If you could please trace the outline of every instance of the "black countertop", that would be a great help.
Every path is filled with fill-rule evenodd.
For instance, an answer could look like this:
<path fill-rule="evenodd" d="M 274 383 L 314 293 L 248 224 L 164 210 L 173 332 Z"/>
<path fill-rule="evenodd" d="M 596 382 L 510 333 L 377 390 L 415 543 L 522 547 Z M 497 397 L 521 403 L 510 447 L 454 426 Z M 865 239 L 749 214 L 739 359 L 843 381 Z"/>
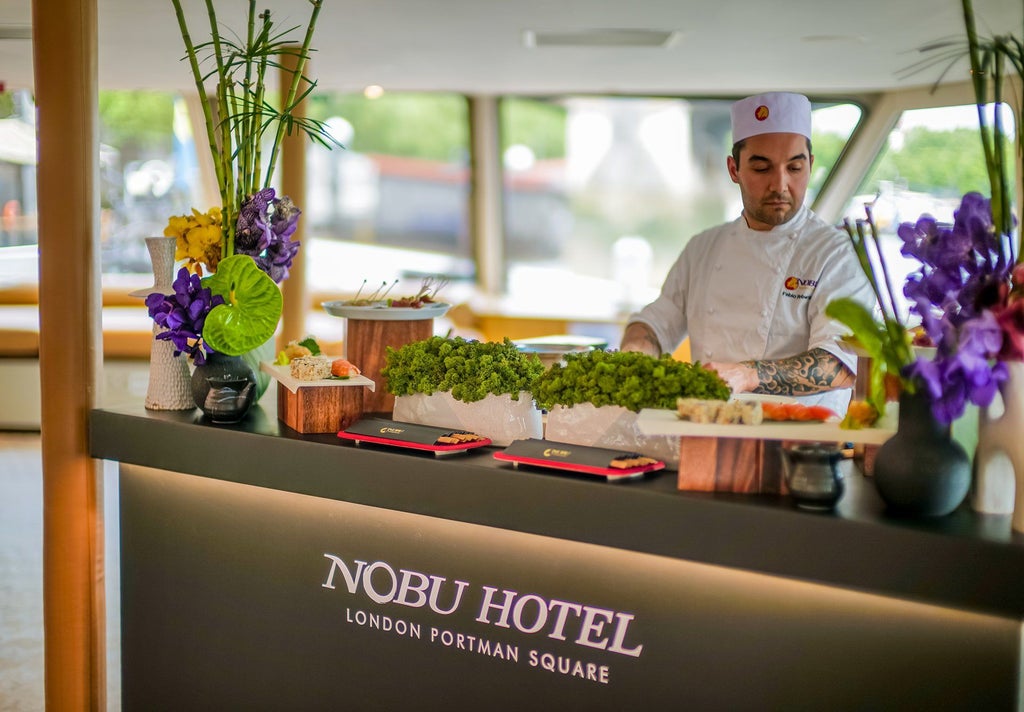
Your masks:
<path fill-rule="evenodd" d="M 197 412 L 146 411 L 141 405 L 93 410 L 90 422 L 91 453 L 95 457 L 279 490 L 668 557 L 749 570 L 1024 620 L 1024 536 L 1011 531 L 1009 516 L 978 515 L 966 504 L 949 516 L 936 519 L 905 519 L 888 515 L 871 482 L 854 469 L 848 471 L 846 493 L 833 513 L 799 511 L 786 496 L 678 492 L 675 471 L 659 472 L 640 480 L 612 483 L 599 479 L 510 466 L 491 457 L 498 448 L 488 447 L 448 456 L 350 443 L 330 434 L 301 435 L 278 421 L 272 398 L 264 398 L 239 425 L 211 425 Z"/>

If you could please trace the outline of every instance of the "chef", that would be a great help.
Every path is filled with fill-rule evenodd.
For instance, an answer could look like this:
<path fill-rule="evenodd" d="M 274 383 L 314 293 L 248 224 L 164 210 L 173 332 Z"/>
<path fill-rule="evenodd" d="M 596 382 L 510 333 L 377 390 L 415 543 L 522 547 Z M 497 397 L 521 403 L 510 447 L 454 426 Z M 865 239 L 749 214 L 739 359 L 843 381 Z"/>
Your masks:
<path fill-rule="evenodd" d="M 733 149 L 726 162 L 731 179 L 739 186 L 743 207 L 740 218 L 698 234 L 689 241 L 668 274 L 658 299 L 630 316 L 620 348 L 656 355 L 674 351 L 688 335 L 693 359 L 717 371 L 734 391 L 794 396 L 804 403 L 826 405 L 841 415 L 845 411 L 855 379 L 856 357 L 837 342 L 847 329 L 825 316 L 826 305 L 836 297 L 852 297 L 873 308 L 874 296 L 845 233 L 818 217 L 803 204 L 814 160 L 811 150 L 811 106 L 806 96 L 777 92 L 752 96 L 734 103 L 731 109 Z"/>

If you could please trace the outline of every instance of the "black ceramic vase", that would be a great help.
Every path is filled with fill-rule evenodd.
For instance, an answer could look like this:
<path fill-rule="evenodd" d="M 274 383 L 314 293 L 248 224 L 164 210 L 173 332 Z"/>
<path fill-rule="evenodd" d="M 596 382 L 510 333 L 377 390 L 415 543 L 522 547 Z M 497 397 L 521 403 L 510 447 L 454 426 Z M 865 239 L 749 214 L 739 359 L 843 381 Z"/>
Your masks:
<path fill-rule="evenodd" d="M 243 419 L 255 401 L 257 380 L 254 371 L 241 356 L 229 356 L 216 352 L 208 355 L 204 364 L 195 367 L 191 379 L 192 394 L 196 404 L 210 420 L 216 423 L 234 423 Z"/>
<path fill-rule="evenodd" d="M 874 466 L 874 478 L 877 489 L 890 511 L 898 514 L 935 517 L 949 514 L 959 506 L 968 493 L 971 477 L 970 461 L 962 447 L 950 437 L 949 428 L 938 423 L 932 414 L 930 397 L 924 387 L 919 387 L 916 393 L 902 393 L 899 400 L 898 432 L 878 449 Z"/>

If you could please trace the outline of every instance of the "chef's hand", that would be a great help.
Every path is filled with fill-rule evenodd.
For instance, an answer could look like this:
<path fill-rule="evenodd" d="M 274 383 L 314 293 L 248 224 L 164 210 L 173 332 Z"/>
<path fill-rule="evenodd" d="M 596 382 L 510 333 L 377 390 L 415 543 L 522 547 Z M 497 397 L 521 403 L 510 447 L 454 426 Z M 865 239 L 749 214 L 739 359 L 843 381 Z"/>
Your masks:
<path fill-rule="evenodd" d="M 661 355 L 661 349 L 657 338 L 652 329 L 644 323 L 638 322 L 632 322 L 626 328 L 620 346 L 620 351 L 634 351 L 643 353 L 656 358 Z"/>
<path fill-rule="evenodd" d="M 703 365 L 708 368 L 717 372 L 720 377 L 726 382 L 734 393 L 741 393 L 752 392 L 759 384 L 757 372 L 749 363 L 736 363 L 708 362 Z"/>

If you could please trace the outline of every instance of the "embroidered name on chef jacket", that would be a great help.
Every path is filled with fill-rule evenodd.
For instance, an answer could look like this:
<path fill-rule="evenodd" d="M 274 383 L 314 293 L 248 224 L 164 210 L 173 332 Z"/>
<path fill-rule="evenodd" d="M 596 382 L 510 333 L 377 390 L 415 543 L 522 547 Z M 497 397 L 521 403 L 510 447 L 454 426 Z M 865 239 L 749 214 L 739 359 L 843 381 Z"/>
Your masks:
<path fill-rule="evenodd" d="M 804 279 L 793 276 L 787 276 L 784 282 L 783 296 L 796 299 L 805 299 L 809 300 L 818 282 L 812 279 Z"/>

